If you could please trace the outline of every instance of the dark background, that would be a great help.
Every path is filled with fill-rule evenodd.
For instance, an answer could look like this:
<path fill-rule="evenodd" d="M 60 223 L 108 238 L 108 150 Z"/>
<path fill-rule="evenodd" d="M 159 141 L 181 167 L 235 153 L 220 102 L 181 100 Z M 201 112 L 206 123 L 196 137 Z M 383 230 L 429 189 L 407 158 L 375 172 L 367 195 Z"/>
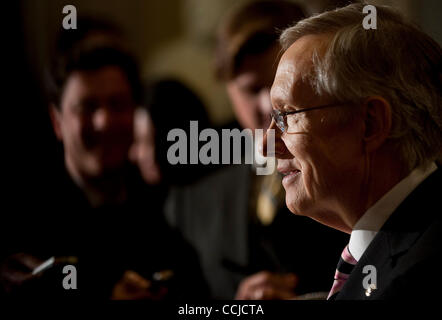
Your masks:
<path fill-rule="evenodd" d="M 99 16 L 111 19 L 123 29 L 130 44 L 140 61 L 143 77 L 147 80 L 160 77 L 172 76 L 181 80 L 201 96 L 212 122 L 218 125 L 232 121 L 233 114 L 222 85 L 216 82 L 213 77 L 212 59 L 215 29 L 222 15 L 233 6 L 244 1 L 230 0 L 124 0 L 74 0 L 23 0 L 19 1 L 3 1 L 1 11 L 2 31 L 1 68 L 2 72 L 1 127 L 2 206 L 0 227 L 2 231 L 8 230 L 9 217 L 15 221 L 37 217 L 43 213 L 36 209 L 41 196 L 40 191 L 52 169 L 60 160 L 60 150 L 54 138 L 47 114 L 42 82 L 42 74 L 44 67 L 51 58 L 49 52 L 56 35 L 61 30 L 63 17 L 62 9 L 65 4 L 75 4 L 79 15 Z M 390 4 L 395 6 L 441 43 L 442 39 L 442 0 L 391 0 L 387 1 L 371 1 L 375 4 Z M 310 0 L 297 2 L 309 4 L 308 13 L 319 12 L 333 1 Z M 7 238 L 0 245 L 8 246 Z"/>

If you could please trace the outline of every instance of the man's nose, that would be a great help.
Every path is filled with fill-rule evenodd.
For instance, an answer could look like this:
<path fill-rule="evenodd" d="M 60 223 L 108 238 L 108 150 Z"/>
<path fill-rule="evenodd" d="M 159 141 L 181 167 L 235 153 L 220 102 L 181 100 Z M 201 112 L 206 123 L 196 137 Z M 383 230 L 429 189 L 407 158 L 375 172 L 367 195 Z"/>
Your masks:
<path fill-rule="evenodd" d="M 109 125 L 110 119 L 111 121 L 109 111 L 104 108 L 99 108 L 94 112 L 92 120 L 93 128 L 97 131 L 102 131 L 106 129 Z"/>
<path fill-rule="evenodd" d="M 259 115 L 262 117 L 259 120 L 261 121 L 260 126 L 264 129 L 266 129 L 270 124 L 270 119 L 269 115 L 272 109 L 272 107 L 270 97 L 270 89 L 266 87 L 262 88 L 259 94 L 257 102 L 257 106 L 259 111 Z"/>
<path fill-rule="evenodd" d="M 282 133 L 278 127 L 277 128 L 276 123 L 274 119 L 272 119 L 272 120 L 269 127 L 264 135 L 262 140 L 261 143 L 261 152 L 264 156 L 268 157 L 269 156 L 273 156 L 277 158 L 283 158 L 284 156 L 288 151 L 283 140 L 281 139 L 281 135 Z M 274 144 L 274 150 L 268 150 L 268 143 L 267 138 L 269 134 L 270 130 L 274 130 L 275 143 Z"/>
<path fill-rule="evenodd" d="M 259 107 L 260 111 L 264 114 L 270 114 L 272 107 L 270 95 L 270 88 L 266 87 L 264 88 L 262 88 L 259 93 Z"/>

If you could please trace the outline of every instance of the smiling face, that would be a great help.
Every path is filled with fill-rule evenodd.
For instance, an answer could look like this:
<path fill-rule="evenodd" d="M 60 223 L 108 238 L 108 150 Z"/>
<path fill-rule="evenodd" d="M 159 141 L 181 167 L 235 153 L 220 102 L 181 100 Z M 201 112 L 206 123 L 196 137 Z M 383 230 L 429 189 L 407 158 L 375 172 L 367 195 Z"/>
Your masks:
<path fill-rule="evenodd" d="M 343 231 L 350 231 L 349 227 L 354 221 L 348 221 L 345 211 L 349 206 L 349 202 L 358 199 L 361 191 L 359 187 L 363 181 L 363 160 L 364 155 L 362 142 L 363 130 L 362 122 L 356 117 L 344 124 L 336 116 L 336 108 L 328 108 L 288 115 L 287 120 L 289 127 L 288 133 L 281 133 L 273 121 L 270 128 L 276 129 L 276 139 L 275 152 L 278 159 L 278 170 L 285 175 L 283 179 L 283 185 L 286 191 L 286 202 L 289 209 L 294 213 L 307 216 L 327 225 Z M 280 61 L 271 91 L 271 99 L 273 108 L 283 111 L 289 111 L 324 105 L 335 102 L 331 97 L 316 95 L 312 87 L 302 76 L 308 74 L 312 66 L 311 58 L 314 48 L 319 48 L 318 53 L 321 54 L 321 45 L 326 40 L 325 36 L 305 36 L 296 41 L 285 53 Z M 343 109 L 339 107 L 341 112 L 351 112 L 349 108 Z"/>
<path fill-rule="evenodd" d="M 97 70 L 89 71 L 76 71 L 71 74 L 66 82 L 61 99 L 61 105 L 59 110 L 54 110 L 53 122 L 57 137 L 63 142 L 67 166 L 84 177 L 96 177 L 114 170 L 120 169 L 127 161 L 129 148 L 133 139 L 133 116 L 135 103 L 128 79 L 119 67 L 108 66 Z"/>

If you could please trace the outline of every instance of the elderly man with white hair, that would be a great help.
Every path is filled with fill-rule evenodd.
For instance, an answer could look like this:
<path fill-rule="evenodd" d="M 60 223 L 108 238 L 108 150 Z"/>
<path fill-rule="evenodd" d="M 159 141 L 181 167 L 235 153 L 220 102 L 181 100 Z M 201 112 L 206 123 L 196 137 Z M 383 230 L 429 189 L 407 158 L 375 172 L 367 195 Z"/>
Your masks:
<path fill-rule="evenodd" d="M 377 29 L 364 30 L 363 23 L 363 4 L 355 4 L 306 19 L 285 30 L 280 39 L 284 52 L 279 64 L 271 92 L 273 120 L 269 129 L 276 129 L 275 156 L 278 160 L 278 170 L 285 176 L 282 183 L 286 191 L 286 204 L 293 213 L 311 218 L 321 223 L 350 234 L 349 245 L 345 247 L 338 264 L 329 299 L 408 299 L 434 297 L 433 289 L 441 289 L 441 215 L 442 177 L 435 160 L 442 146 L 441 48 L 434 40 L 407 22 L 397 13 L 386 7 L 377 7 Z M 267 150 L 264 137 L 262 150 Z"/>

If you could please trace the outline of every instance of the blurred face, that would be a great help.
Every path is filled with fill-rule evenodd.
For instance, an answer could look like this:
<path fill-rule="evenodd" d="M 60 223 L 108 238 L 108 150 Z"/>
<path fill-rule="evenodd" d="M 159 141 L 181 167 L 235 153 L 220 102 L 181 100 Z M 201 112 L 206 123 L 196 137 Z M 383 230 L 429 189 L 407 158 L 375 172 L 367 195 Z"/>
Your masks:
<path fill-rule="evenodd" d="M 146 109 L 139 109 L 135 112 L 134 135 L 135 140 L 130 151 L 130 156 L 132 161 L 136 162 L 145 181 L 149 184 L 155 185 L 159 183 L 161 179 L 161 174 L 160 169 L 156 161 L 155 152 L 155 132 L 153 124 L 149 114 Z"/>
<path fill-rule="evenodd" d="M 270 114 L 271 110 L 270 95 L 270 91 L 277 65 L 277 56 L 280 48 L 276 46 L 262 53 L 257 55 L 245 57 L 237 76 L 231 80 L 227 82 L 227 91 L 234 108 L 237 119 L 243 128 L 258 129 L 266 129 L 270 123 Z"/>
<path fill-rule="evenodd" d="M 337 108 L 326 108 L 302 113 L 287 115 L 288 131 L 283 133 L 278 129 L 273 121 L 270 127 L 276 130 L 276 141 L 275 150 L 278 161 L 278 169 L 284 176 L 282 183 L 286 191 L 286 202 L 289 209 L 294 213 L 308 216 L 320 222 L 343 231 L 350 231 L 349 227 L 353 222 L 346 217 L 345 209 L 351 200 L 358 199 L 363 179 L 363 149 L 362 145 L 363 129 L 361 122 L 356 118 L 344 124 L 339 122 L 335 115 Z M 302 79 L 302 75 L 307 73 L 311 66 L 312 48 L 318 48 L 323 40 L 320 36 L 306 36 L 295 42 L 285 53 L 280 61 L 271 91 L 271 99 L 273 108 L 283 111 L 289 111 L 324 105 L 335 102 L 332 98 L 326 96 L 322 97 L 317 96 L 309 83 Z M 338 106 L 340 112 L 350 112 L 349 108 L 342 109 Z"/>
<path fill-rule="evenodd" d="M 121 168 L 125 163 L 128 157 L 128 151 L 133 139 L 133 116 L 135 104 L 130 86 L 126 76 L 119 67 L 109 66 L 98 70 L 73 72 L 66 82 L 61 101 L 60 111 L 55 111 L 54 125 L 58 138 L 62 140 L 65 151 L 66 163 L 83 176 L 95 177 Z"/>

